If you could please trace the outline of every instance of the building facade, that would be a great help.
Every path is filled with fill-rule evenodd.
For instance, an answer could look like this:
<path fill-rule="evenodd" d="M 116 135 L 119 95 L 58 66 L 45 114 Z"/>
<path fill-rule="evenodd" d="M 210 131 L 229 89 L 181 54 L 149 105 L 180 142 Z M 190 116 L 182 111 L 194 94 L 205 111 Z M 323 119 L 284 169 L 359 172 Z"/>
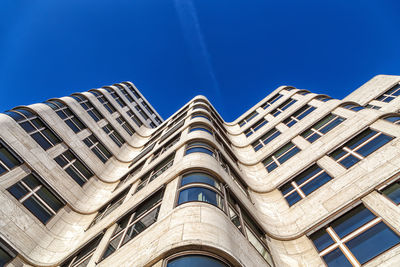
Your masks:
<path fill-rule="evenodd" d="M 164 121 L 132 83 L 125 82 L 31 105 L 17 107 L 0 115 L 0 266 L 145 266 L 162 267 L 233 266 L 398 266 L 400 262 L 400 76 L 378 75 L 341 100 L 288 86 L 279 87 L 232 123 L 225 123 L 205 96 L 197 96 Z"/>

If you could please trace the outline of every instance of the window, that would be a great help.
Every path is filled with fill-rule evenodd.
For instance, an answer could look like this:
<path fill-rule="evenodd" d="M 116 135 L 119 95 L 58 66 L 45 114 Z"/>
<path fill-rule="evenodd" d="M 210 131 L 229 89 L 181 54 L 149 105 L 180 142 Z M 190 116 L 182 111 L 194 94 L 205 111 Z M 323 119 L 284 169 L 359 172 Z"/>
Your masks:
<path fill-rule="evenodd" d="M 130 187 L 129 187 L 123 191 L 116 196 L 99 210 L 89 227 L 90 228 L 91 227 L 101 220 L 117 208 L 123 203 L 127 196 L 130 189 Z"/>
<path fill-rule="evenodd" d="M 383 195 L 387 197 L 391 200 L 397 205 L 399 205 L 400 203 L 400 180 L 399 180 L 395 182 L 381 190 L 380 191 Z"/>
<path fill-rule="evenodd" d="M 263 118 L 257 121 L 257 122 L 244 132 L 245 136 L 248 137 L 265 125 L 269 122 Z"/>
<path fill-rule="evenodd" d="M 58 196 L 56 196 L 48 186 L 44 185 L 35 173 L 31 173 L 21 180 L 7 189 L 10 194 L 12 195 L 34 215 L 43 223 L 45 224 L 65 205 Z"/>
<path fill-rule="evenodd" d="M 170 129 L 179 122 L 183 120 L 186 117 L 187 113 L 188 112 L 185 112 L 183 113 L 178 117 L 172 120 L 172 122 L 168 125 L 168 129 Z"/>
<path fill-rule="evenodd" d="M 100 103 L 102 103 L 105 109 L 111 114 L 112 114 L 117 111 L 116 110 L 114 106 L 110 103 L 104 95 L 103 93 L 96 91 L 88 91 L 91 93 L 96 96 Z"/>
<path fill-rule="evenodd" d="M 131 136 L 135 133 L 134 129 L 132 128 L 122 116 L 118 116 L 120 117 L 116 118 L 117 122 L 122 126 L 127 133 Z"/>
<path fill-rule="evenodd" d="M 291 142 L 289 142 L 277 151 L 272 155 L 268 157 L 262 162 L 268 172 L 270 172 L 288 160 L 300 151 L 301 150 Z"/>
<path fill-rule="evenodd" d="M 349 168 L 375 151 L 393 139 L 393 137 L 389 136 L 377 131 L 368 128 L 334 151 L 328 155 L 341 164 L 346 168 Z"/>
<path fill-rule="evenodd" d="M 395 124 L 399 124 L 400 126 L 400 116 L 390 116 L 383 119 L 390 122 L 391 122 Z"/>
<path fill-rule="evenodd" d="M 213 130 L 208 127 L 204 125 L 194 125 L 190 127 L 189 132 L 189 133 L 192 132 L 197 131 L 201 131 L 209 133 L 211 135 L 213 135 Z"/>
<path fill-rule="evenodd" d="M 103 234 L 100 234 L 81 249 L 67 260 L 60 265 L 62 267 L 83 267 L 88 265 L 98 245 L 103 237 Z"/>
<path fill-rule="evenodd" d="M 261 138 L 252 143 L 252 146 L 255 152 L 256 152 L 274 139 L 282 133 L 275 128 L 272 129 L 260 137 Z"/>
<path fill-rule="evenodd" d="M 134 113 L 132 110 L 128 110 L 127 113 L 127 114 L 135 123 L 138 127 L 142 126 L 143 124 L 140 120 Z"/>
<path fill-rule="evenodd" d="M 139 105 L 138 103 L 135 107 L 136 109 L 139 113 L 144 119 L 145 120 L 149 119 L 148 115 L 144 112 L 144 111 Z"/>
<path fill-rule="evenodd" d="M 275 109 L 272 111 L 271 112 L 271 116 L 272 114 L 275 118 L 277 116 L 285 110 L 289 108 L 292 105 L 298 101 L 294 99 L 289 99 L 287 100 Z"/>
<path fill-rule="evenodd" d="M 102 260 L 106 258 L 117 250 L 129 241 L 145 230 L 157 221 L 158 216 L 162 200 L 163 194 L 163 190 L 160 190 L 154 194 L 137 206 L 134 210 L 130 212 L 125 216 L 117 222 L 117 227 L 114 232 L 108 244 L 107 248 L 102 257 Z"/>
<path fill-rule="evenodd" d="M 89 115 L 97 122 L 103 118 L 102 114 L 93 106 L 85 96 L 81 95 L 72 95 L 71 97 L 78 101 L 78 102 L 82 107 L 82 108 L 86 110 Z"/>
<path fill-rule="evenodd" d="M 313 125 L 308 129 L 301 134 L 301 136 L 307 140 L 311 143 L 312 143 L 344 121 L 345 119 L 339 116 L 335 115 L 331 113 L 320 120 Z"/>
<path fill-rule="evenodd" d="M 315 110 L 315 107 L 309 105 L 305 105 L 297 111 L 295 112 L 283 121 L 284 124 L 289 127 L 293 126 L 295 124 L 313 111 Z"/>
<path fill-rule="evenodd" d="M 102 128 L 107 135 L 111 138 L 118 147 L 121 147 L 125 142 L 125 141 L 119 133 L 109 124 L 105 125 L 107 126 L 102 127 Z"/>
<path fill-rule="evenodd" d="M 318 95 L 320 96 L 318 96 L 314 98 L 320 101 L 325 102 L 326 102 L 332 99 L 330 96 L 322 95 Z"/>
<path fill-rule="evenodd" d="M 128 100 L 128 101 L 132 103 L 133 101 L 134 103 L 134 99 L 131 96 L 122 85 L 116 84 L 115 84 L 124 95 Z"/>
<path fill-rule="evenodd" d="M 126 82 L 122 82 L 122 84 L 126 85 L 133 94 L 137 99 L 141 99 L 141 97 L 134 87 L 130 84 Z"/>
<path fill-rule="evenodd" d="M 316 164 L 315 164 L 310 167 L 285 184 L 279 189 L 282 193 L 289 205 L 289 207 L 293 205 L 332 179 L 332 177 L 328 174 Z"/>
<path fill-rule="evenodd" d="M 361 203 L 356 207 L 309 236 L 313 242 L 320 255 L 329 267 L 356 266 L 360 266 L 375 257 L 386 251 L 400 242 L 400 237 L 383 222 L 382 218 L 375 215 Z"/>
<path fill-rule="evenodd" d="M 72 112 L 68 106 L 61 102 L 57 100 L 48 100 L 48 101 L 44 103 L 51 107 L 64 122 L 76 133 L 80 132 L 82 130 L 87 128 L 85 124 L 77 117 L 75 113 Z"/>
<path fill-rule="evenodd" d="M 142 104 L 145 108 L 150 114 L 154 114 L 154 112 L 150 107 L 144 100 L 142 103 Z"/>
<path fill-rule="evenodd" d="M 158 117 L 157 116 L 154 118 L 157 123 L 160 124 L 162 123 L 162 120 Z"/>
<path fill-rule="evenodd" d="M 256 111 L 254 111 L 248 115 L 242 120 L 238 123 L 240 127 L 242 127 L 247 123 L 252 120 L 252 119 L 258 115 L 258 112 Z"/>
<path fill-rule="evenodd" d="M 145 186 L 158 177 L 172 166 L 174 162 L 175 153 L 173 153 L 170 155 L 154 167 L 151 171 L 147 173 L 141 178 L 137 188 L 136 191 L 137 192 L 144 188 Z"/>
<path fill-rule="evenodd" d="M 63 153 L 55 158 L 54 159 L 59 165 L 61 167 L 71 176 L 71 178 L 81 186 L 89 179 L 93 176 L 93 174 L 82 162 L 79 158 L 73 154 L 71 150 L 68 150 Z"/>
<path fill-rule="evenodd" d="M 49 149 L 57 144 L 62 142 L 61 140 L 50 128 L 40 117 L 30 111 L 23 109 L 15 109 L 5 113 L 14 119 L 33 139 L 45 150 Z"/>
<path fill-rule="evenodd" d="M 112 155 L 110 151 L 92 134 L 91 135 L 84 139 L 83 141 L 104 164 L 108 159 L 112 157 Z"/>
<path fill-rule="evenodd" d="M 121 187 L 123 185 L 130 180 L 130 178 L 134 177 L 135 175 L 141 171 L 146 161 L 142 161 L 141 163 L 134 167 L 134 168 L 121 178 L 119 183 L 115 189 L 114 190 L 114 191 Z"/>
<path fill-rule="evenodd" d="M 200 109 L 206 110 L 206 111 L 210 112 L 208 108 L 202 105 L 194 105 L 193 108 L 193 110 Z"/>
<path fill-rule="evenodd" d="M 4 173 L 8 172 L 14 168 L 23 164 L 23 162 L 9 147 L 5 145 L 5 143 L 0 140 L 0 176 Z"/>
<path fill-rule="evenodd" d="M 226 263 L 226 261 L 218 257 L 218 258 L 214 256 L 209 256 L 208 252 L 207 255 L 195 254 L 189 254 L 181 256 L 175 257 L 173 259 L 169 259 L 168 258 L 166 267 L 185 267 L 189 266 L 194 267 L 205 267 L 203 266 L 212 267 L 229 267 L 230 265 Z"/>
<path fill-rule="evenodd" d="M 211 121 L 211 119 L 206 114 L 199 112 L 195 112 L 194 114 L 193 112 L 191 119 L 198 118 L 203 118 L 208 120 Z"/>
<path fill-rule="evenodd" d="M 301 90 L 295 93 L 301 95 L 306 95 L 310 93 L 309 91 L 305 90 Z"/>
<path fill-rule="evenodd" d="M 4 240 L 0 238 L 0 265 L 1 267 L 5 266 L 10 262 L 17 256 L 17 252 L 8 245 Z"/>
<path fill-rule="evenodd" d="M 205 143 L 201 142 L 190 142 L 187 146 L 185 154 L 186 155 L 193 153 L 198 153 L 196 152 L 204 153 L 210 155 L 214 157 L 215 155 L 214 148 L 211 146 Z"/>
<path fill-rule="evenodd" d="M 376 99 L 376 100 L 388 103 L 389 102 L 390 102 L 396 97 L 400 95 L 400 85 L 398 84 L 393 87 L 377 98 Z"/>
<path fill-rule="evenodd" d="M 127 105 L 123 99 L 118 95 L 114 89 L 108 87 L 104 87 L 102 88 L 106 90 L 106 91 L 110 93 L 110 94 L 118 104 L 122 107 L 128 106 Z"/>
<path fill-rule="evenodd" d="M 180 133 L 179 133 L 171 139 L 155 152 L 154 153 L 152 158 L 151 161 L 155 160 L 157 158 L 178 142 L 179 142 L 180 138 Z"/>
<path fill-rule="evenodd" d="M 177 205 L 180 205 L 187 202 L 205 202 L 213 205 L 223 210 L 223 200 L 222 185 L 214 178 L 208 174 L 199 172 L 185 174 L 181 179 L 180 187 L 178 192 L 179 195 Z"/>
<path fill-rule="evenodd" d="M 365 108 L 357 104 L 346 104 L 342 106 L 344 108 L 358 112 L 357 111 L 364 109 Z"/>
<path fill-rule="evenodd" d="M 364 106 L 367 108 L 379 110 L 381 107 L 374 105 L 368 104 Z"/>
<path fill-rule="evenodd" d="M 270 99 L 268 100 L 263 104 L 260 106 L 264 109 L 267 109 L 269 107 L 274 103 L 278 101 L 279 99 L 283 97 L 283 95 L 279 94 L 276 95 Z"/>
<path fill-rule="evenodd" d="M 150 122 L 149 126 L 152 128 L 156 128 L 156 126 L 154 122 Z"/>

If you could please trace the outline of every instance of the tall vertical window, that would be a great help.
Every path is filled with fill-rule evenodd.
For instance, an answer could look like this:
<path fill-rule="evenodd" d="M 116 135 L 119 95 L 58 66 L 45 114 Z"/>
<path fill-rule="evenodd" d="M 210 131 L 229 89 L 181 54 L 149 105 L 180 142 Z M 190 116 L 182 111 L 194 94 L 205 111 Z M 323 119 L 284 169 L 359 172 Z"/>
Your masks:
<path fill-rule="evenodd" d="M 108 87 L 104 87 L 102 88 L 106 90 L 106 91 L 110 93 L 110 94 L 118 104 L 122 107 L 128 106 L 127 105 L 123 99 L 116 93 L 114 89 Z"/>
<path fill-rule="evenodd" d="M 301 134 L 301 136 L 305 138 L 307 140 L 312 143 L 344 121 L 345 119 L 339 116 L 335 115 L 331 113 L 320 120 L 313 125 L 308 129 Z"/>
<path fill-rule="evenodd" d="M 57 100 L 48 100 L 48 101 L 44 103 L 51 107 L 64 122 L 76 133 L 80 132 L 81 130 L 86 129 L 86 125 L 77 117 L 75 113 L 72 112 L 68 106 L 61 102 Z"/>
<path fill-rule="evenodd" d="M 279 94 L 276 95 L 270 99 L 268 100 L 263 104 L 260 106 L 264 109 L 267 109 L 269 107 L 274 103 L 278 101 L 279 99 L 283 97 L 283 95 Z"/>
<path fill-rule="evenodd" d="M 283 121 L 284 124 L 289 127 L 293 126 L 295 124 L 309 114 L 314 110 L 315 110 L 315 107 L 309 105 L 305 105 L 297 111 L 295 112 Z"/>
<path fill-rule="evenodd" d="M 114 106 L 110 103 L 104 95 L 103 93 L 96 91 L 90 91 L 90 93 L 91 93 L 96 96 L 96 97 L 99 101 L 99 102 L 103 104 L 104 108 L 111 114 L 112 114 L 117 111 L 116 110 Z"/>
<path fill-rule="evenodd" d="M 309 236 L 313 242 L 320 255 L 329 267 L 360 266 L 375 257 L 390 249 L 392 247 L 400 243 L 400 237 L 389 227 L 383 221 L 381 217 L 375 215 L 361 203 L 356 207 Z"/>
<path fill-rule="evenodd" d="M 43 223 L 46 224 L 64 205 L 58 196 L 56 196 L 48 186 L 44 185 L 35 173 L 31 173 L 21 180 L 7 189 L 10 194 L 11 194 L 34 215 Z"/>
<path fill-rule="evenodd" d="M 73 154 L 71 150 L 68 150 L 63 153 L 55 158 L 54 159 L 71 177 L 71 178 L 81 186 L 83 186 L 87 181 L 89 179 L 93 176 L 93 174 L 82 162 L 78 157 Z"/>
<path fill-rule="evenodd" d="M 102 128 L 107 135 L 111 138 L 118 147 L 121 147 L 125 142 L 125 141 L 119 133 L 109 124 L 105 125 L 107 126 L 102 127 Z"/>
<path fill-rule="evenodd" d="M 0 176 L 4 173 L 8 172 L 14 168 L 23 164 L 23 161 L 16 155 L 14 151 L 13 151 L 0 140 Z"/>
<path fill-rule="evenodd" d="M 132 128 L 122 116 L 118 116 L 120 117 L 116 118 L 117 122 L 122 126 L 127 133 L 131 136 L 135 133 L 134 129 Z"/>
<path fill-rule="evenodd" d="M 111 159 L 112 155 L 110 151 L 92 134 L 83 140 L 83 141 L 93 152 L 104 164 L 110 157 Z"/>
<path fill-rule="evenodd" d="M 292 105 L 298 101 L 294 99 L 288 99 L 275 109 L 272 111 L 271 112 L 271 116 L 272 114 L 275 118 L 277 116 L 285 110 L 289 108 Z"/>
<path fill-rule="evenodd" d="M 119 84 L 115 84 L 124 95 L 128 100 L 128 101 L 132 103 L 133 101 L 134 103 L 134 99 L 129 94 L 123 86 Z"/>
<path fill-rule="evenodd" d="M 245 136 L 248 137 L 265 125 L 269 122 L 263 118 L 257 121 L 257 122 L 244 132 Z"/>
<path fill-rule="evenodd" d="M 248 115 L 238 123 L 240 127 L 242 127 L 250 121 L 255 117 L 259 114 L 258 113 L 257 111 L 254 111 Z"/>
<path fill-rule="evenodd" d="M 62 142 L 61 140 L 50 128 L 40 117 L 33 113 L 25 109 L 15 109 L 5 113 L 14 119 L 33 139 L 45 150 L 49 149 L 57 144 Z"/>
<path fill-rule="evenodd" d="M 282 133 L 275 128 L 272 129 L 260 137 L 259 139 L 252 143 L 252 146 L 255 152 L 256 152 L 274 139 Z"/>
<path fill-rule="evenodd" d="M 127 113 L 127 114 L 135 123 L 138 127 L 142 126 L 143 124 L 140 119 L 136 116 L 132 110 L 128 110 Z"/>
<path fill-rule="evenodd" d="M 78 101 L 78 102 L 82 107 L 82 108 L 86 110 L 88 114 L 92 117 L 95 122 L 99 121 L 104 118 L 103 117 L 101 113 L 95 108 L 85 96 L 81 95 L 72 95 L 71 97 Z"/>
<path fill-rule="evenodd" d="M 5 266 L 10 262 L 17 256 L 17 252 L 8 245 L 4 240 L 0 238 L 0 265 L 1 267 Z"/>
<path fill-rule="evenodd" d="M 400 85 L 398 84 L 396 85 L 384 93 L 380 96 L 376 98 L 376 100 L 388 103 L 389 102 L 390 102 L 395 98 L 400 95 Z"/>
<path fill-rule="evenodd" d="M 375 151 L 393 139 L 393 137 L 389 136 L 377 131 L 368 128 L 334 151 L 328 155 L 338 162 L 346 168 L 349 168 Z"/>
<path fill-rule="evenodd" d="M 163 195 L 163 190 L 159 190 L 143 202 L 137 206 L 134 210 L 130 212 L 117 222 L 117 226 L 102 257 L 102 260 L 106 258 L 117 250 L 149 227 L 157 221 Z"/>
<path fill-rule="evenodd" d="M 332 179 L 332 177 L 316 164 L 315 164 L 310 167 L 285 184 L 278 189 L 281 191 L 289 205 L 291 206 L 299 201 Z"/>
<path fill-rule="evenodd" d="M 270 156 L 268 157 L 264 160 L 262 162 L 269 173 L 281 165 L 292 157 L 299 152 L 300 152 L 300 149 L 291 142 L 289 142 Z"/>
<path fill-rule="evenodd" d="M 135 107 L 136 109 L 139 113 L 145 120 L 149 119 L 148 115 L 144 112 L 144 111 L 139 105 L 138 103 Z"/>
<path fill-rule="evenodd" d="M 63 267 L 84 267 L 88 265 L 95 251 L 103 236 L 103 234 L 100 234 L 82 248 L 76 253 L 72 256 L 70 257 L 64 262 L 59 266 Z"/>

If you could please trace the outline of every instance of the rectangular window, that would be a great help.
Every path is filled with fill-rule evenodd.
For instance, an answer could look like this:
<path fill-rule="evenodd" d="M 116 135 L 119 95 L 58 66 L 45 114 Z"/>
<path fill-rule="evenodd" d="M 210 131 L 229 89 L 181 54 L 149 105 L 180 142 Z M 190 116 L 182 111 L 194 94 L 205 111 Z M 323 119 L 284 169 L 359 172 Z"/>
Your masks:
<path fill-rule="evenodd" d="M 284 124 L 289 127 L 293 126 L 295 124 L 313 111 L 315 110 L 315 107 L 309 105 L 305 105 L 297 111 L 295 112 L 283 121 Z"/>
<path fill-rule="evenodd" d="M 106 90 L 106 91 L 110 93 L 110 94 L 118 104 L 122 107 L 128 106 L 127 105 L 123 99 L 116 93 L 114 89 L 109 88 L 105 87 L 102 88 Z"/>
<path fill-rule="evenodd" d="M 5 113 L 13 118 L 45 151 L 57 144 L 63 142 L 40 117 L 32 112 L 28 110 L 24 109 L 15 109 Z"/>
<path fill-rule="evenodd" d="M 89 179 L 93 176 L 93 174 L 82 162 L 78 157 L 73 154 L 71 150 L 68 150 L 63 153 L 55 158 L 54 159 L 59 165 L 61 167 L 71 176 L 71 178 L 81 186 L 83 186 L 87 181 Z"/>
<path fill-rule="evenodd" d="M 389 102 L 390 102 L 396 97 L 400 95 L 400 85 L 398 84 L 393 87 L 380 96 L 376 98 L 376 100 L 388 103 Z"/>
<path fill-rule="evenodd" d="M 269 122 L 263 118 L 257 121 L 257 122 L 244 132 L 244 135 L 245 133 L 246 137 L 248 137 L 265 125 Z"/>
<path fill-rule="evenodd" d="M 89 92 L 96 96 L 100 103 L 102 103 L 105 109 L 111 114 L 112 114 L 117 111 L 116 110 L 115 108 L 107 99 L 101 92 L 95 91 L 91 91 Z"/>
<path fill-rule="evenodd" d="M 131 136 L 135 133 L 134 129 L 132 128 L 122 116 L 121 116 L 117 118 L 116 117 L 117 122 L 122 126 L 127 133 Z"/>
<path fill-rule="evenodd" d="M 7 244 L 4 240 L 0 238 L 0 266 L 5 266 L 10 262 L 17 256 L 17 252 Z"/>
<path fill-rule="evenodd" d="M 163 195 L 163 190 L 159 190 L 140 204 L 132 211 L 125 216 L 117 222 L 117 226 L 102 257 L 102 260 L 106 258 L 117 250 L 122 246 L 144 231 L 153 224 L 157 221 Z"/>
<path fill-rule="evenodd" d="M 116 196 L 99 210 L 89 227 L 90 228 L 91 227 L 101 220 L 117 208 L 123 203 L 130 189 L 130 187 L 129 187 L 123 191 Z"/>
<path fill-rule="evenodd" d="M 381 107 L 374 105 L 368 104 L 364 106 L 367 108 L 374 109 L 378 110 L 382 108 Z"/>
<path fill-rule="evenodd" d="M 44 185 L 35 173 L 31 173 L 21 180 L 7 189 L 10 193 L 34 215 L 43 223 L 46 224 L 64 205 L 58 196 L 56 196 L 48 186 Z"/>
<path fill-rule="evenodd" d="M 339 116 L 335 115 L 331 113 L 320 120 L 313 125 L 308 129 L 301 134 L 301 136 L 311 143 L 312 143 L 344 121 L 345 121 L 345 119 Z"/>
<path fill-rule="evenodd" d="M 332 177 L 316 164 L 315 164 L 310 167 L 285 184 L 279 189 L 282 193 L 289 205 L 291 206 L 299 201 L 332 179 Z"/>
<path fill-rule="evenodd" d="M 50 100 L 44 103 L 48 105 L 49 105 L 65 123 L 76 133 L 80 132 L 82 130 L 87 128 L 85 124 L 77 117 L 75 113 L 72 112 L 68 106 L 61 102 L 56 100 Z"/>
<path fill-rule="evenodd" d="M 368 128 L 334 151 L 328 155 L 338 162 L 346 168 L 349 168 L 375 151 L 393 139 L 393 137 L 389 136 L 377 131 Z"/>
<path fill-rule="evenodd" d="M 385 223 L 382 219 L 374 214 L 362 204 L 359 205 L 309 236 L 322 258 L 328 266 L 338 267 L 347 266 L 360 266 L 365 263 L 388 250 L 394 246 L 400 243 L 400 237 L 389 227 Z"/>
<path fill-rule="evenodd" d="M 154 112 L 150 107 L 144 100 L 142 103 L 142 104 L 145 108 L 150 114 L 154 114 Z"/>
<path fill-rule="evenodd" d="M 277 95 L 276 95 L 270 99 L 268 100 L 263 104 L 260 106 L 264 109 L 267 109 L 269 107 L 274 103 L 278 101 L 279 99 L 283 97 L 283 95 L 279 94 Z"/>
<path fill-rule="evenodd" d="M 255 152 L 256 152 L 274 139 L 282 133 L 275 128 L 272 129 L 260 137 L 261 138 L 252 143 L 253 148 Z"/>
<path fill-rule="evenodd" d="M 131 96 L 122 85 L 116 84 L 116 85 L 119 89 L 124 95 L 127 98 L 130 103 L 134 102 L 134 100 Z"/>
<path fill-rule="evenodd" d="M 60 265 L 62 267 L 83 267 L 88 265 L 98 245 L 103 237 L 103 234 L 100 234 L 82 248 L 76 253 Z"/>
<path fill-rule="evenodd" d="M 298 101 L 294 99 L 289 99 L 287 100 L 275 109 L 272 111 L 271 112 L 271 116 L 272 114 L 275 118 L 277 116 L 285 110 L 289 108 L 292 105 Z"/>
<path fill-rule="evenodd" d="M 288 143 L 278 150 L 272 155 L 263 160 L 263 163 L 268 172 L 272 171 L 288 160 L 300 151 L 300 149 L 291 142 Z"/>
<path fill-rule="evenodd" d="M 81 95 L 72 95 L 71 97 L 78 101 L 78 102 L 82 107 L 82 108 L 86 110 L 88 114 L 92 117 L 94 121 L 98 122 L 99 121 L 104 118 L 103 117 L 102 114 L 95 108 L 85 96 Z"/>
<path fill-rule="evenodd" d="M 358 112 L 360 110 L 365 109 L 365 108 L 357 104 L 345 104 L 347 105 L 343 105 L 342 107 L 347 109 L 352 110 L 356 112 Z"/>
<path fill-rule="evenodd" d="M 16 155 L 14 151 L 13 151 L 0 140 L 0 176 L 4 173 L 8 172 L 14 168 L 23 164 L 23 161 Z"/>
<path fill-rule="evenodd" d="M 134 113 L 132 110 L 128 110 L 127 113 L 127 114 L 135 123 L 138 127 L 142 126 L 143 124 L 140 120 Z"/>
<path fill-rule="evenodd" d="M 93 134 L 91 135 L 83 140 L 83 141 L 93 152 L 104 164 L 108 159 L 112 157 L 112 154 Z"/>
<path fill-rule="evenodd" d="M 134 87 L 128 83 L 123 82 L 124 86 L 125 84 L 137 99 L 141 99 L 141 97 Z"/>
<path fill-rule="evenodd" d="M 320 101 L 325 102 L 326 102 L 332 99 L 330 96 L 325 95 L 321 95 L 314 98 L 318 100 Z"/>
<path fill-rule="evenodd" d="M 153 156 L 151 160 L 152 161 L 159 157 L 161 155 L 178 142 L 179 142 L 180 138 L 180 133 L 174 137 L 166 143 L 160 148 L 155 152 L 154 152 Z"/>
<path fill-rule="evenodd" d="M 254 111 L 248 115 L 242 120 L 239 122 L 239 126 L 242 127 L 247 123 L 252 120 L 252 119 L 258 115 L 258 112 L 256 111 Z"/>
<path fill-rule="evenodd" d="M 144 111 L 139 105 L 138 103 L 135 107 L 136 109 L 139 113 L 144 119 L 145 120 L 149 119 L 148 115 L 144 112 Z"/>
<path fill-rule="evenodd" d="M 173 165 L 174 161 L 175 153 L 172 153 L 172 154 L 155 166 L 151 171 L 147 173 L 141 178 L 138 186 L 136 190 L 137 193 L 139 191 L 152 181 L 154 180 L 167 170 Z"/>
<path fill-rule="evenodd" d="M 102 127 L 102 128 L 107 135 L 113 140 L 118 147 L 121 147 L 125 142 L 125 141 L 119 133 L 109 124 L 105 125 L 107 126 Z"/>
<path fill-rule="evenodd" d="M 400 180 L 397 181 L 381 190 L 380 191 L 382 194 L 390 199 L 397 205 L 399 205 L 400 203 Z"/>

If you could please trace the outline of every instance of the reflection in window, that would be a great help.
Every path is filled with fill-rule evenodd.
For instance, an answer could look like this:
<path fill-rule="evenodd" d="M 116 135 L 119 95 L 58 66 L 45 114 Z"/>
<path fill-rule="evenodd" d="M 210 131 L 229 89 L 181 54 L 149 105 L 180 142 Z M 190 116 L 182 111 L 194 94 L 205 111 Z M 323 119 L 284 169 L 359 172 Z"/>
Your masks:
<path fill-rule="evenodd" d="M 194 112 L 196 113 L 193 113 L 191 119 L 198 118 L 202 118 L 206 119 L 210 121 L 211 120 L 208 116 L 203 113 L 198 112 Z"/>
<path fill-rule="evenodd" d="M 393 137 L 389 136 L 377 131 L 368 128 L 356 136 L 328 155 L 341 164 L 346 168 L 349 168 L 375 151 L 393 139 Z"/>
<path fill-rule="evenodd" d="M 273 128 L 259 138 L 259 139 L 252 143 L 252 146 L 255 152 L 256 152 L 273 140 L 282 133 L 275 128 Z"/>
<path fill-rule="evenodd" d="M 305 105 L 297 111 L 284 120 L 283 122 L 286 126 L 291 127 L 313 111 L 314 109 L 315 111 L 315 107 L 309 105 Z"/>
<path fill-rule="evenodd" d="M 382 190 L 380 190 L 382 194 L 389 198 L 390 199 L 397 205 L 399 205 L 400 203 L 400 179 L 392 184 L 386 187 Z"/>
<path fill-rule="evenodd" d="M 18 182 L 7 189 L 11 194 L 31 212 L 43 223 L 46 224 L 64 205 L 60 199 L 45 185 L 40 181 L 35 173 L 32 173 L 27 176 Z"/>
<path fill-rule="evenodd" d="M 82 108 L 86 110 L 89 115 L 93 118 L 93 120 L 97 122 L 103 118 L 102 114 L 94 107 L 86 97 L 87 96 L 79 95 L 72 95 L 71 97 L 78 101 L 78 102 L 82 107 Z"/>
<path fill-rule="evenodd" d="M 114 114 L 112 113 L 116 112 L 116 108 L 112 105 L 104 95 L 104 94 L 98 91 L 92 90 L 94 91 L 88 91 L 91 93 L 96 96 L 96 97 L 99 101 L 99 102 L 103 104 L 104 108 L 111 114 Z"/>
<path fill-rule="evenodd" d="M 342 106 L 344 108 L 358 112 L 357 111 L 364 109 L 365 108 L 357 104 L 346 104 Z"/>
<path fill-rule="evenodd" d="M 380 96 L 376 98 L 376 100 L 388 103 L 389 102 L 390 102 L 396 97 L 400 95 L 400 85 L 398 84 L 393 87 Z"/>
<path fill-rule="evenodd" d="M 205 143 L 201 142 L 192 142 L 187 145 L 187 146 L 185 154 L 186 155 L 193 153 L 204 153 L 212 156 L 215 157 L 215 155 L 214 148 L 211 146 Z"/>
<path fill-rule="evenodd" d="M 103 233 L 95 238 L 86 245 L 76 253 L 60 265 L 62 267 L 84 267 L 88 265 L 95 251 L 103 236 Z"/>
<path fill-rule="evenodd" d="M 101 128 L 103 129 L 103 130 L 119 148 L 120 147 L 125 143 L 125 141 L 122 137 L 111 125 L 112 124 L 108 124 Z"/>
<path fill-rule="evenodd" d="M 365 263 L 396 245 L 400 242 L 400 237 L 383 222 L 382 218 L 375 215 L 362 204 L 356 207 L 309 236 L 321 256 L 329 267 L 358 266 Z"/>
<path fill-rule="evenodd" d="M 279 94 L 276 95 L 270 99 L 268 100 L 263 104 L 260 106 L 264 109 L 267 109 L 269 107 L 274 103 L 278 101 L 282 96 L 283 98 L 283 95 Z"/>
<path fill-rule="evenodd" d="M 263 118 L 259 120 L 255 123 L 248 129 L 244 132 L 245 136 L 248 137 L 257 131 L 269 122 Z"/>
<path fill-rule="evenodd" d="M 143 124 L 140 119 L 136 116 L 132 110 L 128 110 L 127 113 L 127 114 L 135 123 L 138 127 L 142 126 Z"/>
<path fill-rule="evenodd" d="M 345 119 L 339 116 L 335 115 L 331 113 L 323 118 L 313 125 L 308 129 L 301 134 L 301 136 L 305 138 L 307 140 L 312 143 L 344 121 Z"/>
<path fill-rule="evenodd" d="M 275 109 L 272 112 L 271 110 L 271 115 L 273 115 L 275 117 L 282 113 L 283 111 L 287 109 L 292 105 L 298 101 L 294 99 L 289 99 L 287 100 Z"/>
<path fill-rule="evenodd" d="M 127 133 L 131 136 L 135 133 L 134 129 L 132 128 L 122 116 L 118 116 L 120 117 L 116 118 L 117 122 L 122 126 Z"/>
<path fill-rule="evenodd" d="M 76 133 L 77 133 L 86 128 L 86 125 L 77 117 L 75 113 L 73 113 L 69 107 L 63 103 L 57 100 L 48 100 L 48 101 L 44 103 L 51 107 L 64 122 Z"/>
<path fill-rule="evenodd" d="M 399 124 L 400 126 L 400 116 L 390 116 L 383 119 L 390 122 L 391 122 L 395 124 Z"/>
<path fill-rule="evenodd" d="M 255 117 L 259 114 L 258 113 L 257 111 L 254 111 L 248 115 L 238 123 L 240 127 L 242 127 L 250 121 Z"/>
<path fill-rule="evenodd" d="M 54 159 L 59 165 L 61 167 L 71 176 L 71 178 L 81 186 L 83 186 L 87 181 L 87 180 L 93 176 L 93 174 L 82 162 L 78 157 L 73 154 L 71 150 L 68 150 L 63 153 L 55 158 Z"/>
<path fill-rule="evenodd" d="M 112 155 L 110 151 L 92 134 L 83 140 L 83 141 L 103 163 L 107 162 L 108 159 L 112 157 Z"/>
<path fill-rule="evenodd" d="M 212 130 L 208 127 L 203 125 L 195 125 L 191 127 L 190 126 L 189 132 L 199 131 L 203 131 L 209 133 L 210 135 L 214 135 L 213 134 Z"/>
<path fill-rule="evenodd" d="M 300 151 L 300 149 L 291 142 L 289 142 L 289 143 L 285 145 L 277 151 L 275 152 L 264 160 L 262 162 L 268 172 L 272 171 L 288 160 Z"/>
<path fill-rule="evenodd" d="M 17 255 L 16 251 L 9 246 L 4 240 L 0 238 L 0 267 L 6 266 L 6 264 L 7 264 L 13 260 Z"/>
<path fill-rule="evenodd" d="M 0 140 L 0 175 L 11 170 L 17 166 L 21 165 L 23 162 L 13 151 Z"/>
<path fill-rule="evenodd" d="M 229 265 L 218 259 L 213 257 L 202 255 L 183 255 L 185 256 L 181 256 L 168 260 L 167 267 L 189 267 L 187 266 L 194 267 L 229 267 Z"/>

